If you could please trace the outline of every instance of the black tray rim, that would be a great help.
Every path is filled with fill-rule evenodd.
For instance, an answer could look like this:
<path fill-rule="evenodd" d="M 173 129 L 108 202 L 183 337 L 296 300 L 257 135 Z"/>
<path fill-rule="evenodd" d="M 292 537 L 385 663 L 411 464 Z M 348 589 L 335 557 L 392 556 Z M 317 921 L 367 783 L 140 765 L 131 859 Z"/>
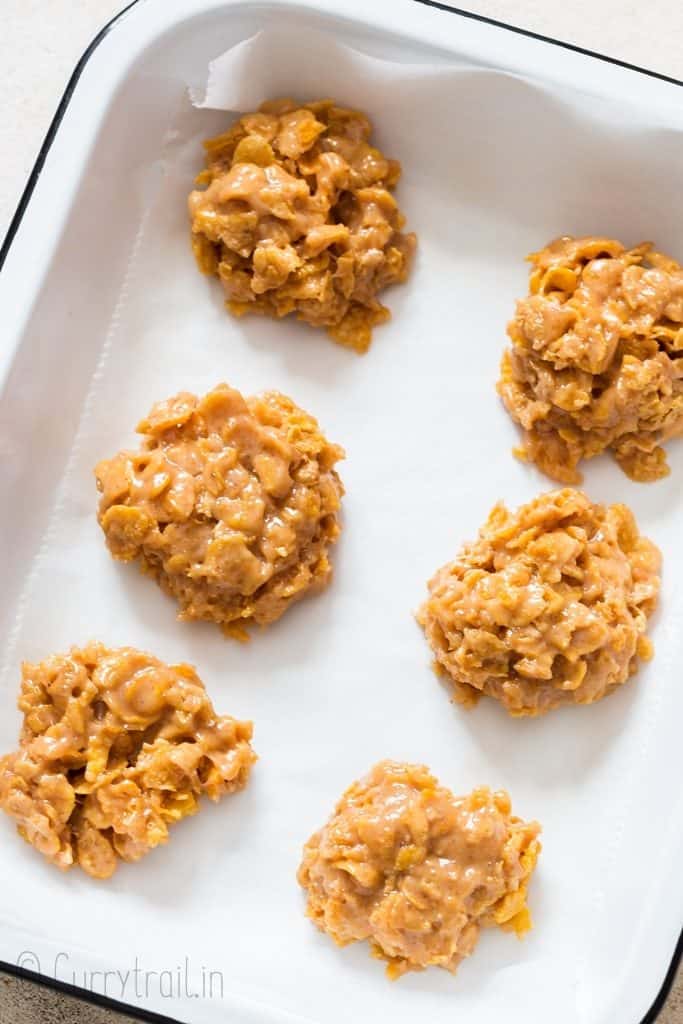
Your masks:
<path fill-rule="evenodd" d="M 44 139 L 0 248 L 0 267 L 1 271 L 39 178 L 49 152 L 86 64 L 102 42 L 117 26 L 128 12 L 142 0 L 132 0 L 103 27 L 91 41 L 73 70 Z M 412 0 L 417 3 L 459 17 L 492 26 L 662 81 L 683 88 L 682 80 L 570 43 L 480 14 L 447 5 L 436 0 Z M 145 1024 L 191 1024 L 149 1010 L 114 1000 L 104 995 L 75 986 L 0 960 L 0 970 L 11 976 L 38 984 L 53 991 L 73 997 L 83 1002 L 126 1015 Z M 654 1024 L 665 1004 L 683 956 L 683 927 L 670 963 L 660 988 L 651 1006 L 639 1024 Z"/>

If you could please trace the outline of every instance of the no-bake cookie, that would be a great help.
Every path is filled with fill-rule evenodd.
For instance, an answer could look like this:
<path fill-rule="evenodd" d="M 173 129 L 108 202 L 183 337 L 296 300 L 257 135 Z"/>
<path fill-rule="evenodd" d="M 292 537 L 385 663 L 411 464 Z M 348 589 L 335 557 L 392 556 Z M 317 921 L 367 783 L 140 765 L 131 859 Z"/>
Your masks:
<path fill-rule="evenodd" d="M 470 705 L 483 693 L 500 701 L 512 715 L 537 715 L 566 703 L 588 704 L 598 700 L 625 682 L 637 669 L 640 661 L 651 657 L 652 645 L 646 634 L 648 620 L 655 607 L 659 589 L 660 553 L 653 543 L 640 535 L 632 513 L 623 505 L 594 505 L 583 493 L 569 488 L 544 494 L 512 513 L 502 504 L 495 506 L 476 541 L 465 545 L 455 560 L 443 566 L 429 583 L 429 597 L 417 615 L 435 655 L 437 668 L 451 679 L 457 701 Z"/>
<path fill-rule="evenodd" d="M 392 978 L 433 965 L 454 972 L 464 957 L 474 950 L 482 927 L 496 925 L 524 934 L 532 925 L 525 894 L 540 849 L 538 824 L 512 816 L 509 795 L 483 787 L 459 798 L 440 785 L 424 766 L 384 761 L 344 793 L 328 823 L 307 842 L 297 878 L 307 893 L 307 915 L 340 945 L 368 939 L 374 955 L 388 962 L 387 973 Z"/>
<path fill-rule="evenodd" d="M 129 647 L 110 649 L 98 642 L 50 657 L 37 664 L 24 663 L 19 708 L 24 715 L 19 750 L 0 759 L 0 807 L 17 821 L 20 834 L 52 863 L 65 870 L 77 864 L 96 879 L 109 878 L 120 860 L 134 862 L 168 839 L 170 825 L 197 811 L 202 794 L 216 800 L 245 786 L 255 757 L 250 744 L 252 724 L 216 714 L 202 683 L 191 666 L 183 664 L 169 666 L 150 655 Z"/>
<path fill-rule="evenodd" d="M 324 100 L 299 106 L 287 99 L 264 103 L 257 112 L 244 115 L 226 133 L 205 142 L 206 166 L 189 198 L 193 249 L 201 271 L 219 278 L 232 314 L 258 313 L 281 318 L 291 313 L 310 325 L 324 327 L 335 341 L 363 353 L 369 346 L 373 328 L 391 315 L 377 296 L 386 286 L 407 279 L 416 236 L 402 232 L 404 219 L 392 194 L 400 175 L 400 163 L 387 158 L 370 143 L 371 124 L 365 115 Z"/>
<path fill-rule="evenodd" d="M 202 398 L 185 392 L 156 404 L 137 429 L 143 436 L 141 451 L 124 451 L 95 467 L 100 492 L 99 521 L 113 557 L 125 561 L 139 560 L 142 569 L 179 602 L 181 620 L 204 619 L 218 623 L 226 632 L 243 637 L 245 624 L 266 624 L 278 619 L 292 602 L 325 585 L 332 574 L 328 553 L 341 531 L 338 516 L 343 488 L 334 467 L 344 450 L 326 440 L 314 419 L 282 394 L 271 392 L 245 399 L 234 389 L 222 384 Z"/>
<path fill-rule="evenodd" d="M 498 390 L 509 413 L 523 429 L 523 444 L 518 454 L 535 462 L 545 474 L 563 483 L 580 482 L 579 463 L 608 449 L 628 476 L 637 481 L 653 481 L 669 473 L 663 443 L 683 432 L 683 267 L 645 242 L 630 251 L 615 239 L 562 237 L 529 257 L 532 264 L 529 296 L 521 300 L 508 330 L 513 346 L 504 353 Z"/>

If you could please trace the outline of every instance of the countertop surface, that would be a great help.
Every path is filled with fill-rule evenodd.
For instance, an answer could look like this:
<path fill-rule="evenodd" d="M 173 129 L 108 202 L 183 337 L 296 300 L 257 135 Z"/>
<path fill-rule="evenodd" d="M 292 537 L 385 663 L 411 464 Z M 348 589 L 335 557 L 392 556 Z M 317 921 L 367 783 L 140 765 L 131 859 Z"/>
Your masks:
<path fill-rule="evenodd" d="M 0 173 L 0 238 L 4 237 L 39 148 L 74 65 L 98 30 L 125 5 L 117 0 L 3 0 L 0 9 L 0 104 L 4 142 Z M 456 6 L 575 44 L 683 80 L 683 5 L 672 0 L 598 0 L 574 0 L 567 4 L 549 4 L 543 0 L 461 0 Z M 31 983 L 0 974 L 0 1024 L 49 1024 L 66 1021 L 72 1024 L 125 1024 L 130 1018 L 84 1004 Z M 683 970 L 679 974 L 657 1024 L 683 1024 Z M 160 4 L 164 0 L 143 0 Z"/>

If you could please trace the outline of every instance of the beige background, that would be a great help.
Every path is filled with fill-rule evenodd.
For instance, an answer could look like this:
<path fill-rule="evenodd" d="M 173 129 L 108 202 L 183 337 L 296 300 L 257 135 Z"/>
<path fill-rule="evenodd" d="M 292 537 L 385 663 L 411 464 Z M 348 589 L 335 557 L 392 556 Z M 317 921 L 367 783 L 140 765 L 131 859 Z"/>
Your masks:
<path fill-rule="evenodd" d="M 119 0 L 0 0 L 0 105 L 4 142 L 0 173 L 0 239 L 4 235 L 57 104 L 77 60 L 98 29 L 125 5 Z M 683 5 L 677 0 L 569 0 L 562 4 L 549 4 L 544 0 L 459 0 L 458 6 L 683 79 Z M 125 1024 L 129 1019 L 64 998 L 38 986 L 0 975 L 0 1024 L 117 1024 Z M 683 1024 L 683 971 L 679 971 L 678 981 L 657 1024 Z M 164 0 L 142 0 L 162 4 Z"/>

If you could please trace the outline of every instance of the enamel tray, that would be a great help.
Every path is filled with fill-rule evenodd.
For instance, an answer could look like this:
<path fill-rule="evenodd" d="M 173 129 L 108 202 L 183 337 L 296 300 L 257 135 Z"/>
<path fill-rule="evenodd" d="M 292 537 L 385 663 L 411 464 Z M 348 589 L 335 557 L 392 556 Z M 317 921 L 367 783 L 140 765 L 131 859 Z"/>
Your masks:
<path fill-rule="evenodd" d="M 683 442 L 669 444 L 671 477 L 651 485 L 632 484 L 605 458 L 586 467 L 585 489 L 597 501 L 627 501 L 664 554 L 663 598 L 652 627 L 656 658 L 619 692 L 592 708 L 565 709 L 539 721 L 513 721 L 489 701 L 468 713 L 452 706 L 430 670 L 427 646 L 412 618 L 430 574 L 472 536 L 497 498 L 516 506 L 549 486 L 547 480 L 509 455 L 517 437 L 493 390 L 507 320 L 526 283 L 525 254 L 558 234 L 609 234 L 634 244 L 648 237 L 680 259 L 683 254 L 683 83 L 439 4 L 405 0 L 243 0 L 136 0 L 95 38 L 72 76 L 1 251 L 0 289 L 0 473 L 2 590 L 0 594 L 0 750 L 13 749 L 20 719 L 15 707 L 20 662 L 96 638 L 196 664 L 219 711 L 254 719 L 258 762 L 247 790 L 177 827 L 168 845 L 98 885 L 77 871 L 61 875 L 18 838 L 9 819 L 0 820 L 0 967 L 145 1019 L 200 1024 L 403 1022 L 638 1024 L 656 1019 L 680 959 L 683 912 L 683 798 L 681 786 L 683 579 Z M 197 275 L 188 248 L 185 197 L 200 160 L 198 139 L 224 125 L 228 115 L 191 108 L 186 87 L 201 87 L 210 60 L 266 25 L 317 29 L 362 52 L 390 61 L 445 68 L 443 90 L 421 85 L 402 101 L 370 91 L 365 107 L 375 122 L 381 147 L 405 166 L 398 197 L 421 243 L 414 275 L 387 299 L 394 315 L 363 360 L 294 323 L 235 322 L 222 311 L 217 286 Z M 173 604 L 133 571 L 108 559 L 94 516 L 93 464 L 132 441 L 132 427 L 155 400 L 182 388 L 202 392 L 224 378 L 246 392 L 278 387 L 317 415 L 330 438 L 345 445 L 345 525 L 332 586 L 244 647 L 224 641 L 211 627 L 175 624 Z M 456 793 L 484 783 L 509 789 L 516 813 L 542 821 L 544 849 L 529 893 L 535 928 L 523 942 L 489 930 L 455 977 L 432 970 L 389 984 L 363 944 L 339 951 L 306 920 L 295 876 L 302 843 L 327 817 L 343 788 L 382 757 L 423 761 Z"/>

